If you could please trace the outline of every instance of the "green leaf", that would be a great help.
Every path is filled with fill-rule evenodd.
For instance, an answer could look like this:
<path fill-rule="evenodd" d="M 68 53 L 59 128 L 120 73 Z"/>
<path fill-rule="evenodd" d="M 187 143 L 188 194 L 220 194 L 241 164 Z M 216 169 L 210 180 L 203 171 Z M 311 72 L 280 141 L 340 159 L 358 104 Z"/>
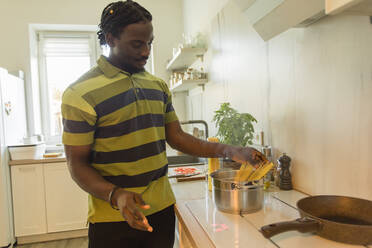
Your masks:
<path fill-rule="evenodd" d="M 254 129 L 253 123 L 258 121 L 252 116 L 248 113 L 239 113 L 229 105 L 231 104 L 227 102 L 221 104 L 219 109 L 214 112 L 215 114 L 213 118 L 213 121 L 218 129 L 217 133 L 217 137 L 220 139 L 221 143 L 240 146 L 245 146 L 248 144 L 252 144 Z"/>

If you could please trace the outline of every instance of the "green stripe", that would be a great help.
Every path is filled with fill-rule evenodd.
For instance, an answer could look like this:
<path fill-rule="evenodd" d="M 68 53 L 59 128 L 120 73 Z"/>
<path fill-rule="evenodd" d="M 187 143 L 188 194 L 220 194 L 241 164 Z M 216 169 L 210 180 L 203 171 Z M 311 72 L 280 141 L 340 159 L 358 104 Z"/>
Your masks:
<path fill-rule="evenodd" d="M 130 81 L 128 77 L 126 78 L 122 78 L 118 80 L 112 80 L 112 82 L 111 83 L 100 88 L 95 89 L 90 91 L 86 93 L 83 97 L 85 99 L 93 106 L 95 106 L 100 103 L 114 96 L 127 91 L 132 88 L 131 82 Z"/>
<path fill-rule="evenodd" d="M 63 94 L 62 99 L 62 103 L 69 106 L 74 107 L 80 110 L 95 116 L 97 115 L 93 107 L 79 95 L 79 93 L 74 90 L 70 88 L 67 88 Z M 62 114 L 63 116 L 63 111 Z"/>
<path fill-rule="evenodd" d="M 148 79 L 144 79 L 132 78 L 132 80 L 134 84 L 136 87 L 140 87 L 144 89 L 155 89 L 157 90 L 164 91 L 163 84 L 162 86 L 161 82 L 156 81 L 152 81 Z"/>
<path fill-rule="evenodd" d="M 72 88 L 76 86 L 80 83 L 85 81 L 102 75 L 103 73 L 99 67 L 95 66 L 86 73 L 82 75 L 79 79 L 69 86 L 72 87 Z"/>
<path fill-rule="evenodd" d="M 145 83 L 151 82 L 152 83 L 156 83 L 162 86 L 162 90 L 164 90 L 163 86 L 167 84 L 161 79 L 147 72 L 143 72 L 143 73 L 134 74 L 133 77 L 135 79 L 142 80 L 140 81 L 145 81 Z"/>

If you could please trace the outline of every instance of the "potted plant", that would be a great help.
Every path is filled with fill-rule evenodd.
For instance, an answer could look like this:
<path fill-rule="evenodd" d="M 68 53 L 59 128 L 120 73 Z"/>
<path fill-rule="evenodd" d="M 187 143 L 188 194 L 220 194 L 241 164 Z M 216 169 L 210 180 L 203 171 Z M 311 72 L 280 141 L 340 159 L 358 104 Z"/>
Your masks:
<path fill-rule="evenodd" d="M 231 104 L 227 102 L 221 104 L 219 109 L 215 113 L 213 118 L 213 122 L 215 122 L 218 129 L 217 136 L 221 143 L 238 146 L 253 145 L 252 140 L 254 136 L 254 128 L 253 123 L 257 123 L 257 120 L 253 116 L 248 113 L 240 113 L 229 105 Z M 223 163 L 223 167 L 233 167 L 235 169 L 241 165 L 229 159 L 224 159 Z"/>

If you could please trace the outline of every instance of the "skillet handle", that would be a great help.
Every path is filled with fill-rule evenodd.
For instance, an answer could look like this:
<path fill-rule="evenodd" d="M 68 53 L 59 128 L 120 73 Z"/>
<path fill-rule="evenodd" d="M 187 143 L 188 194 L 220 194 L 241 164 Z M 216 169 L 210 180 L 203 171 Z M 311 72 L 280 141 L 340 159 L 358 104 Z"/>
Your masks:
<path fill-rule="evenodd" d="M 307 217 L 303 217 L 292 221 L 282 222 L 275 223 L 261 227 L 261 231 L 264 237 L 269 238 L 276 235 L 284 232 L 296 230 L 303 233 L 310 232 L 317 232 L 319 231 L 321 227 L 321 223 L 320 222 L 313 219 Z"/>

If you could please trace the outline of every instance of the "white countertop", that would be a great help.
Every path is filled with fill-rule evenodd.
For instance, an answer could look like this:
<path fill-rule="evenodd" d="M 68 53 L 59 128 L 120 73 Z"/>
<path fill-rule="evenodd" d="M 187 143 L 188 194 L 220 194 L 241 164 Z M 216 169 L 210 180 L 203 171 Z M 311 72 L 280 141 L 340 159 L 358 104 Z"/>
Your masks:
<path fill-rule="evenodd" d="M 176 210 L 180 223 L 184 224 L 190 237 L 196 246 L 201 248 L 210 247 L 219 247 L 223 248 L 240 247 L 262 247 L 273 248 L 277 247 L 288 248 L 344 248 L 359 247 L 364 248 L 367 246 L 358 246 L 340 243 L 328 240 L 313 234 L 305 234 L 295 231 L 288 232 L 281 234 L 275 236 L 269 240 L 263 237 L 259 230 L 264 225 L 282 221 L 293 220 L 300 217 L 296 207 L 296 202 L 307 195 L 294 190 L 286 191 L 271 190 L 270 192 L 265 192 L 264 205 L 260 211 L 242 216 L 238 215 L 224 213 L 217 210 L 212 200 L 211 193 L 206 190 L 206 185 L 205 181 L 182 182 L 178 183 L 171 181 L 177 200 L 177 206 Z"/>
<path fill-rule="evenodd" d="M 60 156 L 56 157 L 44 157 L 42 156 L 35 158 L 26 159 L 10 160 L 9 163 L 10 166 L 19 165 L 32 164 L 49 163 L 62 162 L 66 162 L 66 157 L 64 152 L 62 152 Z M 167 147 L 167 156 L 175 156 L 179 155 L 179 152 L 178 151 L 171 148 Z"/>

